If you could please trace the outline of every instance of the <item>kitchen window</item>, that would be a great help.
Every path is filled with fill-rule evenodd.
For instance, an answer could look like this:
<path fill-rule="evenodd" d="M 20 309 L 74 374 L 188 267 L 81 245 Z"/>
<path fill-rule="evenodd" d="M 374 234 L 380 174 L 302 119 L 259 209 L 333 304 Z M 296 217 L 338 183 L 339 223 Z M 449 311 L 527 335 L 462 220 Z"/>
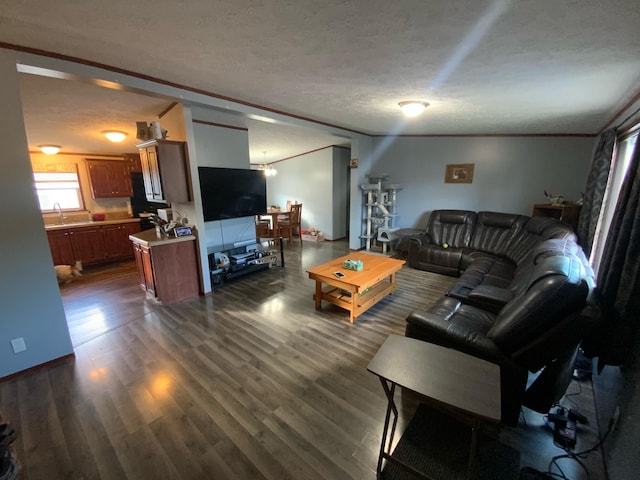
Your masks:
<path fill-rule="evenodd" d="M 49 172 L 34 172 L 34 176 L 36 191 L 40 206 L 41 211 L 45 213 L 53 212 L 55 203 L 59 204 L 62 210 L 71 211 L 84 210 L 84 207 L 77 170 L 76 171 L 60 172 L 61 171 Z"/>

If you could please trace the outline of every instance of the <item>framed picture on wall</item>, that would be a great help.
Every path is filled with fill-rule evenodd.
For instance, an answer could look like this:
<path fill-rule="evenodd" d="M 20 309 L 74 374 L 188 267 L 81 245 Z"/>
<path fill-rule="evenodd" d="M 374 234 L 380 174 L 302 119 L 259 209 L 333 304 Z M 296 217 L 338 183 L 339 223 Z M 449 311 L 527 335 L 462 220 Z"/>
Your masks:
<path fill-rule="evenodd" d="M 474 169 L 474 164 L 446 164 L 445 179 L 445 183 L 472 183 L 473 179 Z"/>

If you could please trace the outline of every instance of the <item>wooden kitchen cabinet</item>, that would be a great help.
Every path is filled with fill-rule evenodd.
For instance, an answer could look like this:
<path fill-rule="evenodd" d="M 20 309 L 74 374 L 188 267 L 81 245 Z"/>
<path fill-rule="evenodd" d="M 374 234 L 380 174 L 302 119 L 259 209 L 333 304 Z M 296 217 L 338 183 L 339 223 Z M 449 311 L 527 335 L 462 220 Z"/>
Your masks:
<path fill-rule="evenodd" d="M 166 237 L 158 238 L 155 231 L 145 231 L 131 237 L 132 241 L 139 275 L 139 282 L 142 290 L 164 304 L 169 304 L 197 296 L 200 290 L 200 283 L 198 271 L 198 259 L 196 249 L 195 237 L 188 238 L 172 239 Z"/>
<path fill-rule="evenodd" d="M 134 254 L 139 274 L 139 281 L 141 289 L 152 297 L 156 297 L 153 269 L 151 261 L 151 253 L 149 247 L 138 244 L 134 242 L 133 245 Z"/>
<path fill-rule="evenodd" d="M 61 230 L 57 231 L 48 231 L 47 235 L 54 265 L 74 265 L 76 260 L 74 254 L 68 230 Z"/>
<path fill-rule="evenodd" d="M 104 261 L 107 258 L 106 253 L 105 245 L 100 227 L 90 227 L 88 228 L 79 228 L 71 230 L 69 234 L 75 258 L 81 261 L 83 265 L 87 265 Z"/>
<path fill-rule="evenodd" d="M 105 246 L 99 226 L 95 228 L 90 227 L 86 228 L 72 228 L 61 230 L 47 232 L 54 265 L 74 265 L 76 261 L 81 261 L 83 265 L 102 262 L 106 257 Z"/>
<path fill-rule="evenodd" d="M 99 160 L 87 159 L 87 165 L 92 195 L 93 198 L 133 197 L 133 189 L 131 179 L 130 163 L 119 160 Z"/>
<path fill-rule="evenodd" d="M 191 201 L 191 194 L 188 171 L 188 161 L 185 142 L 162 140 L 152 140 L 138 145 L 146 195 L 147 200 L 151 201 L 169 203 L 175 202 L 184 203 Z"/>
<path fill-rule="evenodd" d="M 142 169 L 140 157 L 139 153 L 134 153 L 130 154 L 123 154 L 123 159 L 128 165 L 129 171 L 132 173 L 142 173 Z"/>
<path fill-rule="evenodd" d="M 106 251 L 106 255 L 109 260 L 127 259 L 133 257 L 133 252 L 129 235 L 140 232 L 141 228 L 139 223 L 131 223 L 127 224 L 107 225 L 101 227 L 104 242 Z"/>
<path fill-rule="evenodd" d="M 54 265 L 74 265 L 76 261 L 81 261 L 83 266 L 127 259 L 133 257 L 133 251 L 128 236 L 141 231 L 140 222 L 131 222 L 104 225 L 94 224 L 90 226 L 79 226 L 47 231 L 47 235 Z"/>

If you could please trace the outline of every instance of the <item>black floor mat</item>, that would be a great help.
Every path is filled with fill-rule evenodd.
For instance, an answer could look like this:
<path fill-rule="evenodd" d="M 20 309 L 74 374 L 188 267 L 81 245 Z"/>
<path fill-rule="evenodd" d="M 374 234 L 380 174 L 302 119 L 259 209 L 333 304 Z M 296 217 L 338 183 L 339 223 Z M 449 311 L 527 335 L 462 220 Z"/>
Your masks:
<path fill-rule="evenodd" d="M 471 428 L 446 415 L 422 404 L 405 430 L 393 454 L 395 457 L 436 480 L 461 480 L 466 478 L 470 450 Z M 480 434 L 473 478 L 477 480 L 518 480 L 520 465 L 520 455 L 518 451 Z M 393 463 L 387 462 L 384 468 L 382 478 L 386 480 L 416 480 L 421 478 Z"/>

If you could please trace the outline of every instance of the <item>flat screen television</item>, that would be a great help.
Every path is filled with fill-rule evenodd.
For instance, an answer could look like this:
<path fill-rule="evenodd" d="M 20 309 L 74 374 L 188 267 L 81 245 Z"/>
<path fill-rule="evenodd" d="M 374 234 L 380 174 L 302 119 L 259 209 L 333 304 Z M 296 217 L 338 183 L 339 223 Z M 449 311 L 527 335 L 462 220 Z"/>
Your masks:
<path fill-rule="evenodd" d="M 208 167 L 198 167 L 199 181 L 200 185 L 204 217 L 205 221 L 219 220 L 257 215 L 266 213 L 266 179 L 263 172 L 259 170 L 224 168 Z"/>

